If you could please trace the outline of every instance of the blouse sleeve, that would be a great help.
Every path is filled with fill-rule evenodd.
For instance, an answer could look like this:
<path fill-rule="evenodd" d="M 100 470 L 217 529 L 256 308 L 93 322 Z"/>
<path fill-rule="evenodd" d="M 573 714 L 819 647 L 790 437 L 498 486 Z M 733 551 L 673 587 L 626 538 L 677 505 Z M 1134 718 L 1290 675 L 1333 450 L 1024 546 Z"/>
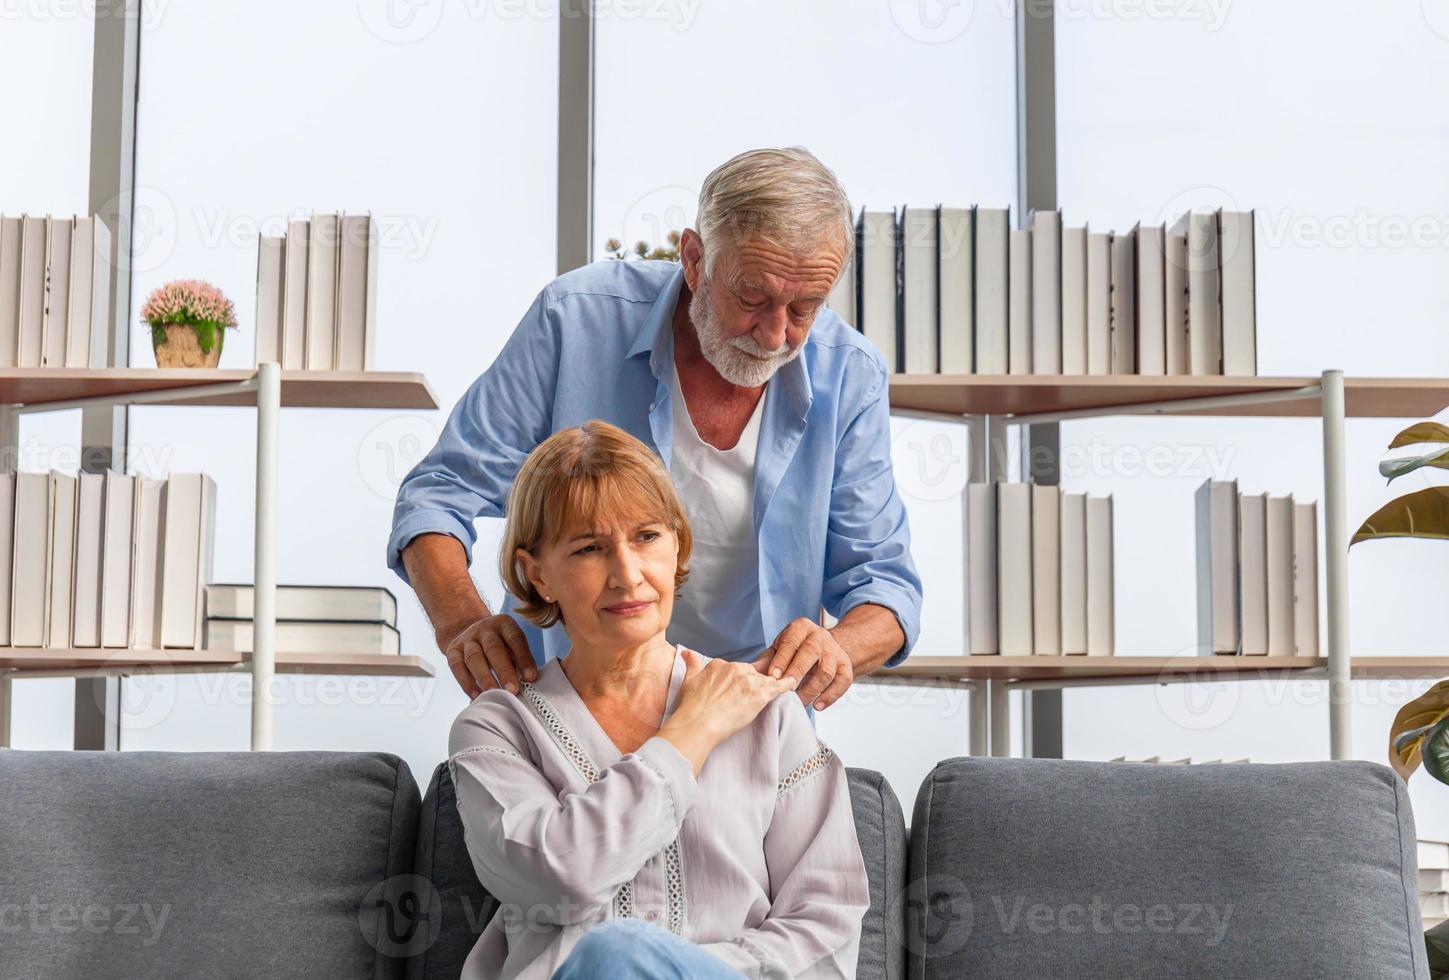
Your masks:
<path fill-rule="evenodd" d="M 499 902 L 520 908 L 532 921 L 567 924 L 586 920 L 597 909 L 607 905 L 620 885 L 633 879 L 648 859 L 674 840 L 698 793 L 692 766 L 667 740 L 656 736 L 605 769 L 583 791 L 556 790 L 531 760 L 520 732 L 509 739 L 506 726 L 481 713 L 465 711 L 454 724 L 450 738 L 449 765 L 468 849 L 479 880 Z"/>
<path fill-rule="evenodd" d="M 817 736 L 797 695 L 789 693 L 780 697 L 781 765 L 773 815 L 763 843 L 771 890 L 771 908 L 764 922 L 728 941 L 704 944 L 703 948 L 753 978 L 855 977 L 862 920 L 869 906 L 868 880 L 856 832 L 845 770 L 840 760 Z"/>

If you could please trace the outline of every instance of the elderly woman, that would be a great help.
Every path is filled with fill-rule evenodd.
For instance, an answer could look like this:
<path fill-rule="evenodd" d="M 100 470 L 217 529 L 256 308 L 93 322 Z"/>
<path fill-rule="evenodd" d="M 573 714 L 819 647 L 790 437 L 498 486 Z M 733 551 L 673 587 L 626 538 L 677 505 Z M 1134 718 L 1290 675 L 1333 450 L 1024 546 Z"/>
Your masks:
<path fill-rule="evenodd" d="M 546 438 L 525 460 L 510 493 L 500 563 L 504 583 L 527 618 L 544 627 L 560 621 L 572 644 L 565 657 L 546 663 L 517 696 L 495 687 L 482 693 L 459 715 L 451 730 L 449 760 L 469 851 L 479 880 L 502 904 L 465 962 L 465 978 L 581 978 L 854 977 L 863 915 L 869 906 L 867 883 L 842 763 L 816 736 L 790 676 L 776 679 L 750 664 L 711 658 L 665 640 L 675 596 L 686 580 L 692 537 L 679 498 L 659 459 L 634 437 L 606 422 L 594 420 Z"/>

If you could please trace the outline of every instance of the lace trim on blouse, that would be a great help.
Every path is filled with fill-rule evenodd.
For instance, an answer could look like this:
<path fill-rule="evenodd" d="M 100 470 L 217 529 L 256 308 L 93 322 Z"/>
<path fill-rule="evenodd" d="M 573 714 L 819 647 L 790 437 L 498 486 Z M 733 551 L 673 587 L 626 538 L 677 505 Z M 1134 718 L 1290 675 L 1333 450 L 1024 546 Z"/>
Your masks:
<path fill-rule="evenodd" d="M 521 687 L 524 701 L 573 765 L 589 783 L 599 779 L 599 769 L 583 750 L 573 732 L 561 718 L 549 700 L 537 690 L 533 682 L 524 682 Z M 686 917 L 684 878 L 678 837 L 665 848 L 666 895 L 668 906 L 668 929 L 682 936 Z M 622 883 L 615 895 L 613 904 L 614 914 L 617 918 L 635 917 L 633 894 L 633 880 Z"/>
<path fill-rule="evenodd" d="M 822 742 L 818 742 L 816 751 L 779 780 L 777 787 L 777 798 L 782 797 L 810 777 L 825 770 L 834 755 L 833 751 Z"/>

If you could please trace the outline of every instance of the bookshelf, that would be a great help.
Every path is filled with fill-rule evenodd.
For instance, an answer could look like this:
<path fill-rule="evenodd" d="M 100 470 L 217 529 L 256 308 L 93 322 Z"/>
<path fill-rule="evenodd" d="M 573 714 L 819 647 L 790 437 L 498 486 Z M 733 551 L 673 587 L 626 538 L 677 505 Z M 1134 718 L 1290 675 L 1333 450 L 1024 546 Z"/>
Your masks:
<path fill-rule="evenodd" d="M 432 676 L 429 666 L 416 656 L 287 653 L 276 651 L 276 568 L 280 408 L 437 409 L 436 398 L 420 373 L 369 371 L 282 371 L 276 362 L 261 362 L 253 370 L 102 368 L 92 369 L 0 368 L 0 430 L 12 444 L 18 415 L 98 406 L 161 405 L 253 407 L 256 412 L 256 504 L 254 550 L 254 651 L 0 648 L 0 746 L 9 741 L 10 678 L 140 673 L 247 672 L 252 676 L 251 749 L 271 749 L 273 732 L 272 679 L 276 673 Z"/>
<path fill-rule="evenodd" d="M 1005 439 L 1004 427 L 1115 415 L 1320 418 L 1323 438 L 1324 502 L 1326 653 L 1325 657 L 1199 656 L 1156 657 L 1004 656 L 910 657 L 905 664 L 870 675 L 866 682 L 913 684 L 963 683 L 970 690 L 970 754 L 1009 755 L 1008 695 L 1011 690 L 1281 677 L 1326 678 L 1329 682 L 1329 748 L 1333 760 L 1350 757 L 1349 679 L 1438 677 L 1449 673 L 1449 657 L 1351 657 L 1348 648 L 1347 597 L 1348 536 L 1345 491 L 1344 422 L 1347 417 L 1428 419 L 1449 407 L 1449 378 L 1346 378 L 1340 370 L 1328 370 L 1318 377 L 1089 375 L 891 375 L 889 398 L 894 414 L 968 423 L 993 443 Z M 1004 447 L 971 447 L 971 481 L 980 481 L 984 459 L 1005 459 Z M 1000 423 L 982 426 L 982 416 Z"/>

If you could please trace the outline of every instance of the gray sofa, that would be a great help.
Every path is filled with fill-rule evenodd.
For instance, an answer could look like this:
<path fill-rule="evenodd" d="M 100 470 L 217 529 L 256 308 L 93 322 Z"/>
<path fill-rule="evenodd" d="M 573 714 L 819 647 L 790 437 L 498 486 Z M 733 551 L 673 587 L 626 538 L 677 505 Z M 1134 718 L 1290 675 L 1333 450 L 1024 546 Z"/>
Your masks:
<path fill-rule="evenodd" d="M 872 888 L 857 974 L 863 980 L 986 977 L 1428 977 L 1419 919 L 1414 823 L 1403 783 L 1385 767 L 1358 762 L 1187 767 L 1038 760 L 954 759 L 937 764 L 916 795 L 910 835 L 893 790 L 877 772 L 850 770 L 852 802 Z M 103 753 L 0 750 L 0 978 L 304 977 L 452 978 L 495 906 L 471 872 L 446 767 L 437 768 L 422 799 L 407 765 L 392 755 L 340 753 Z"/>

